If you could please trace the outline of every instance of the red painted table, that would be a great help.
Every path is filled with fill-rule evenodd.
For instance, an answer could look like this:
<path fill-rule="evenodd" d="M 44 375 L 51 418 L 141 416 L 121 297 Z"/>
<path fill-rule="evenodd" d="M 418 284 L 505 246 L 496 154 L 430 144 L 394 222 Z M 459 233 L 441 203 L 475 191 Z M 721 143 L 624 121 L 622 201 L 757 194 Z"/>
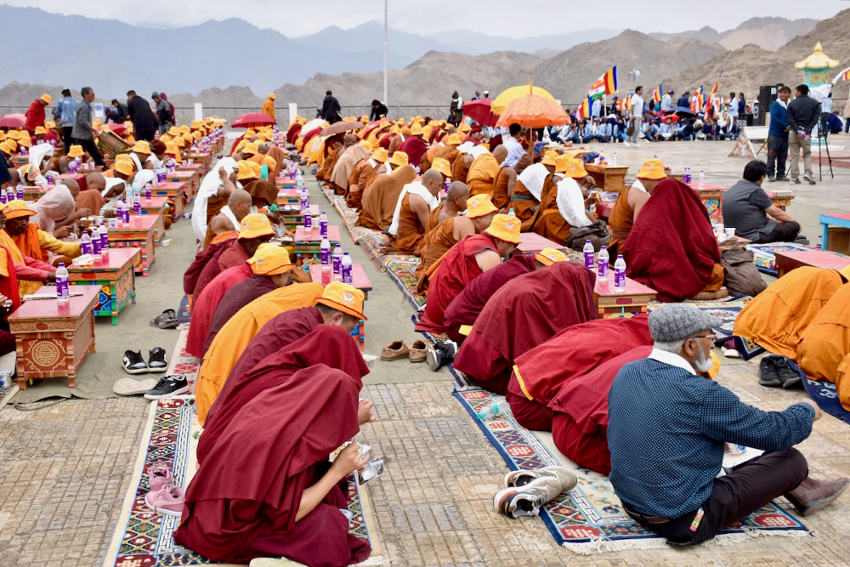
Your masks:
<path fill-rule="evenodd" d="M 54 185 L 46 186 L 41 186 L 37 185 L 35 186 L 27 186 L 23 187 L 24 193 L 24 201 L 29 202 L 33 202 L 37 201 L 49 191 L 53 189 Z M 56 183 L 60 183 L 57 180 Z"/>
<path fill-rule="evenodd" d="M 191 202 L 200 184 L 199 176 L 195 173 L 190 171 L 175 171 L 175 172 L 167 174 L 167 181 L 173 183 L 185 183 L 186 185 L 184 196 L 185 203 Z"/>
<path fill-rule="evenodd" d="M 108 237 L 111 248 L 141 248 L 141 259 L 135 266 L 136 273 L 142 273 L 145 278 L 149 275 L 149 270 L 155 260 L 155 235 L 157 231 L 157 226 L 162 220 L 161 216 L 148 215 L 130 216 L 130 224 L 108 228 Z"/>
<path fill-rule="evenodd" d="M 304 226 L 305 215 L 301 210 L 299 205 L 296 205 L 297 210 L 294 212 L 287 212 L 278 207 L 278 213 L 286 228 L 290 230 L 294 230 L 299 226 Z M 310 216 L 314 217 L 318 217 L 320 213 L 319 205 L 314 204 L 309 205 Z"/>
<path fill-rule="evenodd" d="M 553 248 L 559 250 L 565 250 L 564 244 L 559 244 L 533 232 L 525 232 L 520 235 L 521 241 L 517 248 L 525 254 L 539 252 L 546 248 Z"/>
<path fill-rule="evenodd" d="M 352 286 L 364 292 L 365 299 L 368 299 L 368 293 L 372 290 L 372 285 L 361 265 L 355 262 L 352 266 Z M 362 352 L 365 348 L 365 320 L 360 320 L 357 326 L 351 331 L 351 335 L 358 341 L 358 346 Z M 322 267 L 320 264 L 310 264 L 309 271 L 312 281 L 324 284 L 321 277 Z"/>
<path fill-rule="evenodd" d="M 297 189 L 293 188 L 289 188 L 287 189 L 279 189 L 276 202 L 278 206 L 289 205 L 300 205 L 300 195 Z"/>
<path fill-rule="evenodd" d="M 56 378 L 68 378 L 68 387 L 75 388 L 75 375 L 87 354 L 95 351 L 95 335 L 94 310 L 100 290 L 91 286 L 75 286 L 70 290 L 82 296 L 72 296 L 67 304 L 61 304 L 55 299 L 28 300 L 8 318 L 11 332 L 15 335 L 18 366 L 18 385 L 21 390 L 26 389 L 27 381 L 31 379 Z M 56 293 L 56 286 L 43 286 L 36 293 Z"/>
<path fill-rule="evenodd" d="M 141 249 L 137 248 L 117 248 L 110 250 L 107 256 L 95 260 L 92 265 L 80 266 L 72 264 L 68 267 L 70 283 L 74 286 L 99 286 L 100 290 L 94 312 L 95 316 L 111 316 L 113 325 L 118 325 L 118 315 L 123 308 L 131 302 L 135 305 L 136 299 L 134 266 L 140 261 Z M 72 291 L 77 289 L 73 286 Z"/>
<path fill-rule="evenodd" d="M 188 183 L 184 182 L 168 182 L 152 186 L 152 195 L 159 197 L 166 197 L 175 209 L 173 217 L 174 222 L 177 222 L 183 215 Z"/>
<path fill-rule="evenodd" d="M 648 304 L 656 299 L 656 291 L 629 278 L 626 279 L 626 286 L 624 291 L 615 291 L 613 270 L 607 279 L 597 278 L 594 290 L 594 296 L 599 318 L 631 317 L 638 314 L 647 312 Z"/>
<path fill-rule="evenodd" d="M 66 174 L 61 174 L 56 177 L 57 183 L 64 179 L 69 179 L 73 180 L 77 182 L 79 186 L 81 191 L 87 190 L 86 175 L 81 173 L 73 174 L 68 173 Z"/>
<path fill-rule="evenodd" d="M 288 189 L 295 189 L 297 183 L 296 179 L 290 179 L 289 176 L 283 177 L 278 176 L 275 179 L 276 188 L 281 189 L 281 188 Z"/>
<path fill-rule="evenodd" d="M 206 163 L 202 161 L 195 160 L 195 163 L 188 163 L 188 161 L 184 161 L 184 162 L 176 165 L 176 170 L 181 171 L 190 171 L 201 176 L 205 175 L 208 171 L 208 167 Z"/>
<path fill-rule="evenodd" d="M 312 231 L 308 234 L 304 229 L 302 225 L 296 228 L 294 239 L 294 245 L 297 265 L 318 261 L 320 253 L 320 246 L 322 238 L 318 226 L 312 227 Z M 335 245 L 340 244 L 340 231 L 338 226 L 334 225 L 328 225 L 328 239 L 331 245 L 331 252 Z"/>
<path fill-rule="evenodd" d="M 155 237 L 156 242 L 159 242 L 165 234 L 163 215 L 168 201 L 168 197 L 152 196 L 151 199 L 146 199 L 142 196 L 141 203 L 141 207 L 142 215 L 153 215 L 158 216 L 161 222 L 161 227 L 157 225 L 157 233 Z"/>
<path fill-rule="evenodd" d="M 797 268 L 805 266 L 817 267 L 818 268 L 840 270 L 849 265 L 850 265 L 850 256 L 846 256 L 841 254 L 831 252 L 812 249 L 813 250 L 786 251 L 778 250 L 774 252 L 778 278 Z"/>
<path fill-rule="evenodd" d="M 191 152 L 186 155 L 186 162 L 190 165 L 194 165 L 196 163 L 201 163 L 207 172 L 211 166 L 211 161 L 212 157 L 211 153 L 198 151 L 196 152 Z"/>

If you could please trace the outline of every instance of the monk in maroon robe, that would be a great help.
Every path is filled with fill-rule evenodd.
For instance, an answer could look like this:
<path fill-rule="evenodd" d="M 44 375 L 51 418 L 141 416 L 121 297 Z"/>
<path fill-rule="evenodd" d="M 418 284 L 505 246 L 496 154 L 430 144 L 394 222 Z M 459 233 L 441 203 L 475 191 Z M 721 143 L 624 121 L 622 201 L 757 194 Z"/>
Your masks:
<path fill-rule="evenodd" d="M 358 398 L 362 383 L 343 371 L 319 364 L 299 371 L 253 398 L 237 413 L 198 469 L 187 490 L 181 523 L 174 536 L 176 542 L 216 562 L 246 564 L 258 557 L 283 557 L 312 566 L 336 566 L 360 563 L 370 556 L 369 542 L 349 534 L 349 521 L 339 508 L 347 508 L 347 500 L 339 484 L 353 471 L 363 466 L 369 458 L 360 458 L 360 448 L 355 442 L 340 453 L 328 468 L 328 455 L 358 433 Z"/>
<path fill-rule="evenodd" d="M 547 341 L 517 358 L 508 384 L 506 398 L 517 421 L 528 429 L 550 431 L 552 427 L 552 411 L 548 404 L 565 383 L 589 372 L 602 363 L 639 346 L 651 345 L 653 341 L 649 332 L 647 315 L 642 314 L 631 318 L 597 319 L 566 328 Z"/>
<path fill-rule="evenodd" d="M 263 275 L 254 275 L 232 287 L 224 296 L 216 309 L 211 321 L 208 334 L 203 346 L 203 354 L 207 351 L 220 330 L 238 311 L 256 299 L 284 285 L 278 285 L 271 277 Z"/>
<path fill-rule="evenodd" d="M 607 441 L 608 413 L 608 394 L 615 377 L 625 364 L 648 357 L 652 350 L 652 346 L 640 346 L 611 359 L 584 375 L 571 380 L 562 386 L 550 404 L 554 416 L 552 426 L 553 440 L 556 446 L 564 455 L 577 464 L 601 474 L 608 475 L 611 471 L 610 454 Z M 634 432 L 641 435 L 645 432 Z"/>
<path fill-rule="evenodd" d="M 535 271 L 516 278 L 511 285 L 503 287 L 493 295 L 476 321 L 470 334 L 463 343 L 453 363 L 454 368 L 472 377 L 477 385 L 496 393 L 505 395 L 514 362 L 521 355 L 546 341 L 564 328 L 594 319 L 597 315 L 594 299 L 595 274 L 582 265 L 558 261 L 545 269 Z"/>
<path fill-rule="evenodd" d="M 428 144 L 424 141 L 420 135 L 411 135 L 399 146 L 398 150 L 407 154 L 409 163 L 412 166 L 417 167 L 421 165 L 422 159 L 428 149 Z"/>
<path fill-rule="evenodd" d="M 268 242 L 275 234 L 267 217 L 262 214 L 251 214 L 242 219 L 242 228 L 237 239 L 228 241 L 227 245 L 218 251 L 206 264 L 198 279 L 194 292 L 195 297 L 199 296 L 207 285 L 220 273 L 226 269 L 234 266 L 243 264 L 252 257 L 261 244 Z"/>
<path fill-rule="evenodd" d="M 205 339 L 209 333 L 209 329 L 214 315 L 222 299 L 229 290 L 239 283 L 253 275 L 252 267 L 247 262 L 222 271 L 213 279 L 193 301 L 191 320 L 186 345 L 186 351 L 193 356 L 200 359 L 206 350 L 204 346 Z"/>
<path fill-rule="evenodd" d="M 192 296 L 197 285 L 199 279 L 205 267 L 216 255 L 221 253 L 222 249 L 230 245 L 235 238 L 235 235 L 233 238 L 220 242 L 212 244 L 197 254 L 194 260 L 184 274 L 183 281 L 183 287 L 184 291 L 187 295 Z"/>
<path fill-rule="evenodd" d="M 299 370 L 321 363 L 330 368 L 341 370 L 359 383 L 369 371 L 356 343 L 344 329 L 327 325 L 317 325 L 313 331 L 263 359 L 249 373 L 232 376 L 233 380 L 228 380 L 208 413 L 197 449 L 198 462 L 202 464 L 213 447 L 227 430 L 234 418 L 245 405 L 261 393 L 286 381 Z"/>

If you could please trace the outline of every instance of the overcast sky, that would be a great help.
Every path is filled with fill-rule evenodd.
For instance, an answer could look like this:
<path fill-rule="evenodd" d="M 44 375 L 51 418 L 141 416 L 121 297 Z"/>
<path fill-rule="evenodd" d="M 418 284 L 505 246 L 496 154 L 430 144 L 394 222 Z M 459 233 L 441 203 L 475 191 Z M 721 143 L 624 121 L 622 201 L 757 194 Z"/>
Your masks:
<path fill-rule="evenodd" d="M 453 29 L 465 29 L 505 36 L 524 37 L 599 28 L 616 29 L 629 28 L 644 32 L 677 32 L 709 26 L 721 31 L 733 28 L 749 18 L 759 16 L 781 16 L 789 19 L 808 18 L 825 19 L 850 6 L 850 2 L 842 0 L 746 0 L 734 2 L 698 2 L 607 0 L 597 3 L 582 1 L 546 0 L 389 0 L 389 26 L 408 32 L 424 34 Z M 7 5 L 40 8 L 49 12 L 119 20 L 132 24 L 160 27 L 178 27 L 196 24 L 212 19 L 241 18 L 261 28 L 272 28 L 290 37 L 312 34 L 332 24 L 347 29 L 372 20 L 383 20 L 384 0 L 326 0 L 293 2 L 288 0 L 87 0 L 0 0 Z"/>

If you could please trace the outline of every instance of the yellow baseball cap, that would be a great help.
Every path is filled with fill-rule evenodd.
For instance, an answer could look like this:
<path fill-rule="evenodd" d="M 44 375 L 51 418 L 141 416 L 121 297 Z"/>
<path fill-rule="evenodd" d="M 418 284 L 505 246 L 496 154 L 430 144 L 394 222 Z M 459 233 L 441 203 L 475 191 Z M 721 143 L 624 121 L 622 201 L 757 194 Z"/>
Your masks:
<path fill-rule="evenodd" d="M 45 104 L 50 104 L 52 100 L 52 99 L 51 95 L 47 94 L 43 94 L 39 99 L 45 102 Z"/>
<path fill-rule="evenodd" d="M 556 151 L 547 151 L 544 156 L 542 163 L 549 166 L 557 166 L 557 159 L 559 155 Z"/>
<path fill-rule="evenodd" d="M 376 150 L 372 153 L 371 158 L 380 163 L 385 163 L 389 158 L 387 149 L 381 147 Z"/>
<path fill-rule="evenodd" d="M 149 142 L 142 140 L 138 140 L 132 148 L 131 151 L 137 153 L 152 154 Z"/>
<path fill-rule="evenodd" d="M 390 163 L 399 167 L 403 167 L 409 165 L 409 161 L 407 153 L 400 151 L 395 151 L 390 159 Z"/>
<path fill-rule="evenodd" d="M 431 165 L 431 169 L 439 172 L 449 178 L 452 178 L 451 167 L 448 161 L 444 158 L 435 158 Z"/>
<path fill-rule="evenodd" d="M 35 216 L 36 213 L 31 210 L 23 200 L 13 200 L 5 205 L 2 210 L 7 220 L 23 217 L 30 217 Z"/>
<path fill-rule="evenodd" d="M 241 223 L 241 227 L 238 239 L 252 239 L 267 236 L 273 236 L 275 233 L 268 218 L 265 214 L 257 213 L 245 215 Z"/>
<path fill-rule="evenodd" d="M 569 258 L 562 252 L 553 248 L 546 248 L 534 255 L 536 261 L 546 266 L 549 266 L 557 262 L 564 262 L 569 261 Z"/>
<path fill-rule="evenodd" d="M 498 212 L 498 208 L 493 204 L 489 195 L 485 194 L 480 194 L 469 198 L 467 201 L 466 217 L 471 219 L 486 216 L 495 212 Z"/>
<path fill-rule="evenodd" d="M 638 178 L 652 180 L 662 180 L 667 178 L 662 161 L 659 159 L 649 159 L 644 162 L 636 176 Z"/>
<path fill-rule="evenodd" d="M 38 135 L 44 135 L 47 133 L 46 129 L 42 126 L 37 126 L 35 129 L 35 134 Z"/>
<path fill-rule="evenodd" d="M 362 320 L 368 320 L 363 313 L 364 293 L 351 285 L 339 282 L 331 282 L 324 288 L 322 296 L 316 300 L 317 302 Z"/>
<path fill-rule="evenodd" d="M 128 176 L 133 174 L 134 170 L 133 163 L 122 160 L 117 160 L 112 168 L 117 172 Z"/>
<path fill-rule="evenodd" d="M 85 154 L 83 150 L 81 145 L 72 145 L 69 150 L 67 154 L 68 157 L 83 157 Z"/>
<path fill-rule="evenodd" d="M 588 176 L 588 174 L 584 167 L 583 161 L 578 159 L 569 159 L 568 163 L 566 164 L 564 173 L 566 177 L 569 177 L 575 179 L 580 179 Z"/>
<path fill-rule="evenodd" d="M 269 276 L 281 274 L 292 271 L 296 265 L 291 262 L 288 251 L 283 247 L 267 243 L 260 245 L 254 255 L 247 262 L 252 268 L 253 273 L 257 275 L 267 275 Z"/>
<path fill-rule="evenodd" d="M 462 142 L 458 134 L 454 133 L 456 134 L 451 134 L 445 141 L 446 146 L 447 145 L 458 145 L 462 144 Z"/>
<path fill-rule="evenodd" d="M 507 242 L 515 244 L 519 244 L 521 240 L 520 236 L 521 228 L 521 222 L 517 218 L 504 214 L 497 214 L 494 218 L 490 225 L 484 232 L 494 237 Z"/>

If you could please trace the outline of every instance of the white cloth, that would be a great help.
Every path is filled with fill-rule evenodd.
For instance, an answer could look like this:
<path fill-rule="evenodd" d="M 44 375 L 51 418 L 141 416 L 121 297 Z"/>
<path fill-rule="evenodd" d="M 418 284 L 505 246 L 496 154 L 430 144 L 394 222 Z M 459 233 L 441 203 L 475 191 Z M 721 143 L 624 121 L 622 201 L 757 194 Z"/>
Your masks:
<path fill-rule="evenodd" d="M 151 163 L 155 169 L 162 166 L 162 162 L 155 154 L 151 154 L 146 161 Z"/>
<path fill-rule="evenodd" d="M 134 162 L 136 168 L 140 173 L 144 169 L 139 157 L 135 152 L 131 152 L 129 155 L 133 162 Z"/>
<path fill-rule="evenodd" d="M 503 135 L 502 144 L 508 151 L 508 155 L 503 162 L 509 166 L 514 167 L 525 153 L 525 151 L 520 143 L 508 133 L 509 134 Z"/>
<path fill-rule="evenodd" d="M 541 162 L 528 167 L 519 175 L 518 180 L 522 182 L 526 189 L 540 202 L 541 195 L 544 183 L 549 174 L 548 169 Z"/>
<path fill-rule="evenodd" d="M 48 156 L 54 156 L 54 149 L 52 145 L 48 143 L 43 143 L 34 146 L 29 150 L 28 163 L 33 166 L 40 169 L 42 161 Z"/>
<path fill-rule="evenodd" d="M 202 243 L 205 239 L 207 228 L 207 203 L 210 197 L 215 196 L 219 188 L 223 184 L 219 175 L 219 170 L 223 168 L 229 175 L 238 167 L 237 162 L 232 158 L 226 157 L 219 160 L 213 168 L 205 176 L 195 197 L 195 201 L 191 220 L 193 229 L 197 239 Z"/>
<path fill-rule="evenodd" d="M 389 229 L 389 233 L 394 236 L 397 236 L 403 198 L 408 194 L 416 195 L 424 199 L 428 205 L 431 212 L 439 205 L 439 200 L 426 189 L 419 180 L 413 182 L 405 185 L 400 195 L 395 208 L 392 222 Z"/>
<path fill-rule="evenodd" d="M 560 213 L 563 219 L 572 227 L 586 227 L 592 224 L 586 213 L 583 194 L 579 185 L 574 179 L 566 177 L 557 183 L 557 189 L 556 202 Z"/>
<path fill-rule="evenodd" d="M 117 178 L 109 177 L 105 177 L 105 187 L 102 191 L 102 195 L 104 199 L 111 189 L 116 186 L 126 184 L 123 180 Z"/>
<path fill-rule="evenodd" d="M 240 231 L 240 223 L 228 205 L 226 205 L 221 209 L 220 214 L 222 214 L 230 220 L 232 224 L 234 231 Z"/>
<path fill-rule="evenodd" d="M 469 150 L 468 155 L 472 155 L 475 160 L 482 155 L 489 153 L 488 149 L 483 146 L 479 145 L 475 146 Z"/>
<path fill-rule="evenodd" d="M 55 229 L 55 223 L 66 218 L 75 211 L 76 204 L 70 190 L 64 185 L 57 185 L 51 189 L 42 197 L 36 202 L 29 204 L 29 208 L 36 213 L 29 221 L 36 224 L 44 231 L 52 234 Z M 95 210 L 91 213 L 96 214 Z"/>
<path fill-rule="evenodd" d="M 662 363 L 680 368 L 692 374 L 696 375 L 694 368 L 683 358 L 677 354 L 672 353 L 658 349 L 653 348 L 648 358 Z"/>
<path fill-rule="evenodd" d="M 143 169 L 135 175 L 133 182 L 132 187 L 134 191 L 142 192 L 144 188 L 147 183 L 153 183 L 156 176 L 155 171 L 148 169 Z"/>
<path fill-rule="evenodd" d="M 467 141 L 459 145 L 457 149 L 462 153 L 465 154 L 469 154 L 471 150 L 471 149 L 476 146 L 471 142 Z"/>
<path fill-rule="evenodd" d="M 636 178 L 631 187 L 639 190 L 645 193 L 646 194 L 648 194 L 648 192 L 640 180 L 640 179 Z"/>

